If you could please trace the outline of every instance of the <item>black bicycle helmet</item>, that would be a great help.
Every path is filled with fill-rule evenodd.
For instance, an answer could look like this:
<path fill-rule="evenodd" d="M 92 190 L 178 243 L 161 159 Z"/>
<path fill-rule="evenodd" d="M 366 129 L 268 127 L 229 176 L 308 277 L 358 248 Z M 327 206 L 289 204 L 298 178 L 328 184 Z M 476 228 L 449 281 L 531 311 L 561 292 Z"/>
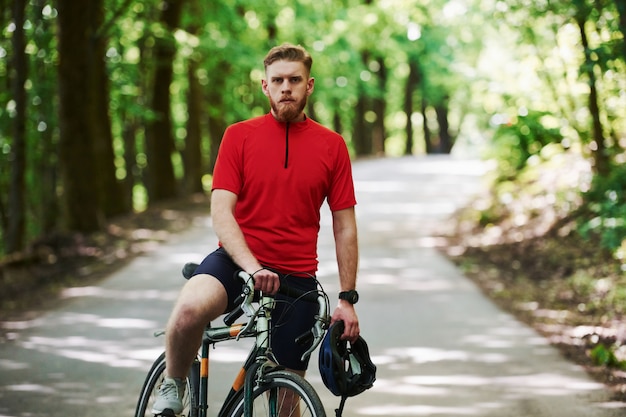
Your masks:
<path fill-rule="evenodd" d="M 363 338 L 359 337 L 353 344 L 339 338 L 344 330 L 344 321 L 336 321 L 329 329 L 320 347 L 318 364 L 322 379 L 327 388 L 336 396 L 347 397 L 355 396 L 372 387 L 376 377 L 376 367 L 371 360 L 368 347 Z"/>

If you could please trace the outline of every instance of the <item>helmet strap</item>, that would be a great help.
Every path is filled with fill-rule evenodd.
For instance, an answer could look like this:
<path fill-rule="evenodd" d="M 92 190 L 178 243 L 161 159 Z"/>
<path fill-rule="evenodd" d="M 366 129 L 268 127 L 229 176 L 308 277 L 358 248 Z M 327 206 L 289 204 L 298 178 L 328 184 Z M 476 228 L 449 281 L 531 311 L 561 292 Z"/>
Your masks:
<path fill-rule="evenodd" d="M 336 417 L 341 417 L 347 397 L 346 396 L 342 396 L 341 399 L 341 401 L 338 409 L 335 410 L 335 413 Z"/>

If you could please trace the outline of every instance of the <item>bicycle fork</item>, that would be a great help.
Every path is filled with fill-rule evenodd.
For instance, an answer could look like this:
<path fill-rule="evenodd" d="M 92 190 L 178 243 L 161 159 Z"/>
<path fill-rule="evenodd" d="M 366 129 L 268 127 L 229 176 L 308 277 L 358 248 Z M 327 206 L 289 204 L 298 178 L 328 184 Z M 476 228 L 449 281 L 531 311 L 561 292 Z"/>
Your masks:
<path fill-rule="evenodd" d="M 273 371 L 282 368 L 264 358 L 255 362 L 247 370 L 241 369 L 245 374 L 243 391 L 244 400 L 243 417 L 252 417 L 254 398 L 254 388 L 267 382 L 265 377 Z M 278 389 L 273 389 L 268 394 L 268 412 L 270 417 L 278 417 L 279 411 Z"/>

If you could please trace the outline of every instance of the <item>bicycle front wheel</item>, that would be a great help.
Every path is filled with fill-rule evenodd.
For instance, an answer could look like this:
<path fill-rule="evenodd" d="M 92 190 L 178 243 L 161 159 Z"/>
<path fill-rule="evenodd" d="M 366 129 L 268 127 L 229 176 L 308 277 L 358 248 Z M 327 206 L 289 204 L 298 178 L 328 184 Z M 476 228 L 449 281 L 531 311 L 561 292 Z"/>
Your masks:
<path fill-rule="evenodd" d="M 325 417 L 326 415 L 320 398 L 310 383 L 298 375 L 287 371 L 273 371 L 264 376 L 264 381 L 253 389 L 252 417 Z M 243 392 L 240 392 L 231 412 L 227 413 L 227 417 L 242 417 L 244 413 L 244 400 Z"/>
<path fill-rule="evenodd" d="M 165 376 L 165 370 L 166 364 L 164 352 L 153 364 L 146 378 L 137 403 L 135 417 L 153 417 L 152 407 L 156 399 L 158 389 L 162 382 Z M 192 371 L 186 381 L 187 385 L 183 401 L 184 408 L 180 416 L 193 417 L 197 416 L 197 385 L 192 377 L 193 372 L 195 368 L 192 367 Z"/>

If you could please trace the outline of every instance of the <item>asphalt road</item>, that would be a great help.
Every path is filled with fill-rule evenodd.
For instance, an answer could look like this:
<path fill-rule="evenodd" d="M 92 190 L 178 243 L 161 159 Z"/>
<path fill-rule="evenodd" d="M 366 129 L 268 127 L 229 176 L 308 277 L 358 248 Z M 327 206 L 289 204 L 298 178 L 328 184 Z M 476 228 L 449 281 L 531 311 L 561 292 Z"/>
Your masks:
<path fill-rule="evenodd" d="M 363 335 L 379 368 L 375 388 L 347 401 L 344 417 L 368 416 L 599 417 L 625 416 L 624 403 L 610 402 L 608 389 L 590 379 L 581 368 L 564 360 L 542 337 L 493 305 L 483 294 L 434 248 L 436 227 L 480 188 L 484 166 L 478 162 L 441 157 L 406 158 L 362 161 L 353 164 L 359 203 L 357 209 L 361 251 L 359 286 L 361 297 L 358 307 Z M 192 230 L 176 236 L 94 286 L 67 289 L 57 307 L 27 321 L 0 322 L 5 331 L 0 346 L 0 417 L 31 417 L 48 416 L 79 417 L 132 416 L 137 394 L 153 359 L 162 351 L 163 339 L 154 339 L 152 332 L 163 327 L 182 282 L 179 270 L 185 261 L 198 260 L 216 245 L 209 218 L 201 220 Z M 247 341 L 218 346 L 211 354 L 211 405 L 214 413 L 244 356 L 249 346 Z M 329 216 L 325 214 L 320 239 L 320 278 L 330 295 L 337 292 L 333 245 L 329 232 Z M 314 359 L 308 378 L 317 387 L 331 417 L 339 401 L 323 387 Z"/>

